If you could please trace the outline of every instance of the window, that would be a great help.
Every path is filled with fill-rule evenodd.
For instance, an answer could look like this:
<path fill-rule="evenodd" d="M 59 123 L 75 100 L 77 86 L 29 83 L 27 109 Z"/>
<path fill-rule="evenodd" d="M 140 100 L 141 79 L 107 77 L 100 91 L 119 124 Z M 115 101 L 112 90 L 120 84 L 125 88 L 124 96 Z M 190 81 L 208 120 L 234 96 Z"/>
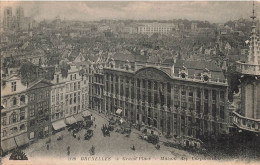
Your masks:
<path fill-rule="evenodd" d="M 59 102 L 59 94 L 56 94 L 56 104 L 60 103 Z"/>
<path fill-rule="evenodd" d="M 201 91 L 198 87 L 197 92 L 197 98 L 201 98 Z"/>
<path fill-rule="evenodd" d="M 7 100 L 5 98 L 2 103 L 3 103 L 4 107 L 7 107 Z"/>
<path fill-rule="evenodd" d="M 74 74 L 74 79 L 76 79 L 76 74 Z"/>
<path fill-rule="evenodd" d="M 181 73 L 181 78 L 185 78 L 186 77 L 185 73 Z"/>
<path fill-rule="evenodd" d="M 74 91 L 77 90 L 76 83 L 72 83 L 74 84 Z"/>
<path fill-rule="evenodd" d="M 189 102 L 193 102 L 193 91 L 189 91 Z"/>
<path fill-rule="evenodd" d="M 23 107 L 20 111 L 20 120 L 24 120 L 25 118 L 25 111 Z"/>
<path fill-rule="evenodd" d="M 25 130 L 25 125 L 23 123 L 20 127 L 20 130 Z"/>
<path fill-rule="evenodd" d="M 78 92 L 78 103 L 80 103 L 80 92 Z"/>
<path fill-rule="evenodd" d="M 68 95 L 70 96 L 70 106 L 72 103 L 72 94 Z"/>
<path fill-rule="evenodd" d="M 140 88 L 140 81 L 141 80 L 137 79 L 137 87 Z"/>
<path fill-rule="evenodd" d="M 206 99 L 207 101 L 208 97 L 208 90 L 206 88 L 204 91 L 204 99 Z"/>
<path fill-rule="evenodd" d="M 212 100 L 216 100 L 216 90 L 212 90 Z"/>
<path fill-rule="evenodd" d="M 70 83 L 70 91 L 74 90 L 73 89 L 73 85 L 74 84 Z"/>
<path fill-rule="evenodd" d="M 203 78 L 204 81 L 208 81 L 209 79 L 210 78 L 206 75 L 204 75 Z"/>
<path fill-rule="evenodd" d="M 7 131 L 5 130 L 3 130 L 3 137 L 6 137 L 7 135 Z"/>
<path fill-rule="evenodd" d="M 17 104 L 17 99 L 14 97 L 12 101 L 14 106 Z"/>
<path fill-rule="evenodd" d="M 75 105 L 73 111 L 74 109 L 74 113 L 78 112 L 77 111 L 77 107 Z"/>
<path fill-rule="evenodd" d="M 66 84 L 66 92 L 69 92 L 69 84 Z"/>
<path fill-rule="evenodd" d="M 16 112 L 13 112 L 10 117 L 10 124 L 18 122 L 17 121 L 17 116 Z"/>
<path fill-rule="evenodd" d="M 33 117 L 35 113 L 34 106 L 32 106 L 29 111 L 30 117 Z"/>
<path fill-rule="evenodd" d="M 70 75 L 70 80 L 72 80 L 72 75 Z"/>
<path fill-rule="evenodd" d="M 11 90 L 12 92 L 16 91 L 16 82 L 11 82 Z"/>
<path fill-rule="evenodd" d="M 5 117 L 3 118 L 2 119 L 2 124 L 4 127 L 7 123 L 7 118 Z"/>
<path fill-rule="evenodd" d="M 212 116 L 215 117 L 216 117 L 216 104 L 212 104 Z"/>
<path fill-rule="evenodd" d="M 204 104 L 204 114 L 207 115 L 208 113 L 208 103 L 206 101 Z"/>
<path fill-rule="evenodd" d="M 76 103 L 76 93 L 74 93 L 74 103 Z"/>
<path fill-rule="evenodd" d="M 78 91 L 80 88 L 80 82 L 78 82 Z"/>
<path fill-rule="evenodd" d="M 66 106 L 67 104 L 68 106 L 68 95 L 65 95 Z"/>
<path fill-rule="evenodd" d="M 59 75 L 57 75 L 56 80 L 57 83 L 59 83 Z"/>
<path fill-rule="evenodd" d="M 52 98 L 52 102 L 55 102 L 55 96 L 53 94 Z"/>
<path fill-rule="evenodd" d="M 13 134 L 17 132 L 18 130 L 18 128 L 17 127 L 13 127 L 12 129 L 11 127 L 11 133 Z"/>
<path fill-rule="evenodd" d="M 220 99 L 223 103 L 225 99 L 225 95 L 224 91 L 221 91 L 220 94 Z"/>
<path fill-rule="evenodd" d="M 220 118 L 223 119 L 224 119 L 224 115 L 225 117 L 224 112 L 224 106 L 220 106 Z"/>
<path fill-rule="evenodd" d="M 21 104 L 25 104 L 25 96 L 23 94 L 20 98 L 20 102 Z"/>

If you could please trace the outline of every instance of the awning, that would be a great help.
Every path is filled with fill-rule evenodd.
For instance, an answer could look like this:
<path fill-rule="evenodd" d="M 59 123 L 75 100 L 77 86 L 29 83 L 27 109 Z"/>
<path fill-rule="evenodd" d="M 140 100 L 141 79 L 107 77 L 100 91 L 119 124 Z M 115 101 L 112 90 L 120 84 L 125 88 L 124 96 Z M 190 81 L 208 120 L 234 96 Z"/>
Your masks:
<path fill-rule="evenodd" d="M 65 122 L 68 126 L 69 125 L 76 123 L 78 121 L 72 116 L 67 118 L 66 117 Z"/>
<path fill-rule="evenodd" d="M 14 138 L 10 138 L 10 139 L 5 140 L 1 142 L 1 147 L 4 152 L 7 151 L 11 150 L 17 147 L 16 143 L 15 142 Z"/>
<path fill-rule="evenodd" d="M 62 128 L 66 127 L 66 125 L 64 121 L 65 120 L 58 120 L 60 121 L 56 121 L 52 123 L 52 125 L 54 129 L 54 130 L 58 130 Z"/>
<path fill-rule="evenodd" d="M 16 137 L 15 136 L 15 140 L 18 146 L 22 146 L 29 143 L 29 139 L 27 133 L 23 134 L 22 134 Z"/>
<path fill-rule="evenodd" d="M 90 111 L 83 111 L 82 114 L 83 117 L 86 117 L 91 115 Z"/>
<path fill-rule="evenodd" d="M 122 113 L 122 109 L 117 109 L 116 114 L 120 115 Z"/>
<path fill-rule="evenodd" d="M 78 115 L 74 115 L 74 118 L 78 121 L 76 122 L 83 121 L 84 120 L 82 116 L 82 114 L 76 114 Z"/>

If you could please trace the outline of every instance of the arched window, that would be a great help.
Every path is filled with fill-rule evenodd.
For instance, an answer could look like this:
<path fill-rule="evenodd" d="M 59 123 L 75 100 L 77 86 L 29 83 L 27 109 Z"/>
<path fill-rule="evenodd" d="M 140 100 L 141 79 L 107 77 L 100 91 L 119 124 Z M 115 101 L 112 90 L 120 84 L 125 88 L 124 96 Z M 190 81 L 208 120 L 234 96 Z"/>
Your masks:
<path fill-rule="evenodd" d="M 17 116 L 16 112 L 13 112 L 10 117 L 10 123 L 16 123 L 17 121 Z"/>
<path fill-rule="evenodd" d="M 20 127 L 20 130 L 25 130 L 25 125 L 23 123 Z"/>
<path fill-rule="evenodd" d="M 210 78 L 206 75 L 204 75 L 203 78 L 204 81 L 208 81 L 209 79 Z"/>
<path fill-rule="evenodd" d="M 20 98 L 20 100 L 21 104 L 25 104 L 25 96 L 23 94 Z"/>
<path fill-rule="evenodd" d="M 15 105 L 17 104 L 17 99 L 14 97 L 12 101 L 14 106 Z"/>
<path fill-rule="evenodd" d="M 5 99 L 4 98 L 3 103 L 4 108 L 7 107 L 7 100 Z"/>
<path fill-rule="evenodd" d="M 181 78 L 186 78 L 186 77 L 185 73 L 181 73 Z"/>
<path fill-rule="evenodd" d="M 17 127 L 13 127 L 11 130 L 12 134 L 17 132 L 18 130 L 18 128 Z"/>

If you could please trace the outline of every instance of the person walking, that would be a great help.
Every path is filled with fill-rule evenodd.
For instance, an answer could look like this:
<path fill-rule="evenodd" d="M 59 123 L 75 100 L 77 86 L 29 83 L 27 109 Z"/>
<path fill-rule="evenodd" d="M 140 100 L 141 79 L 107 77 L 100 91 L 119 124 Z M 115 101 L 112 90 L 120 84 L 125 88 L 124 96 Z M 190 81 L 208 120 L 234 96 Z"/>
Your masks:
<path fill-rule="evenodd" d="M 135 146 L 133 145 L 132 149 L 135 151 Z"/>
<path fill-rule="evenodd" d="M 49 144 L 47 144 L 46 149 L 49 150 Z"/>
<path fill-rule="evenodd" d="M 68 146 L 67 149 L 67 155 L 70 156 L 70 146 Z"/>

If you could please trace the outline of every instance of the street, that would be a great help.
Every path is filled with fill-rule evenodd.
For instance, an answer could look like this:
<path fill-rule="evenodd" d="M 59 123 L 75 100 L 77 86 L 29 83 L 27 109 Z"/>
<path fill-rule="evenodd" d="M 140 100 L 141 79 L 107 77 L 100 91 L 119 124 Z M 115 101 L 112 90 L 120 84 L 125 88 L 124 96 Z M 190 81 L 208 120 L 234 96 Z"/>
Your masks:
<path fill-rule="evenodd" d="M 162 156 L 167 157 L 191 157 L 191 155 L 185 151 L 180 150 L 173 148 L 166 147 L 161 143 L 161 147 L 158 151 L 154 145 L 146 141 L 139 138 L 137 130 L 133 129 L 129 137 L 125 137 L 125 135 L 112 131 L 110 133 L 110 137 L 104 137 L 101 129 L 104 124 L 108 125 L 108 121 L 103 117 L 95 113 L 92 113 L 95 118 L 94 125 L 97 124 L 95 129 L 93 125 L 90 129 L 94 129 L 94 136 L 89 140 L 84 140 L 84 135 L 86 132 L 85 128 L 76 134 L 77 138 L 72 137 L 72 132 L 68 132 L 67 129 L 63 131 L 51 136 L 50 138 L 42 139 L 23 150 L 30 160 L 31 157 L 47 157 L 64 158 L 68 157 L 67 152 L 68 145 L 70 148 L 70 157 L 83 156 L 90 156 L 89 151 L 92 145 L 95 147 L 95 156 L 118 157 L 125 157 L 123 156 L 132 157 L 147 157 L 158 158 Z M 63 140 L 57 141 L 57 137 L 62 134 L 64 136 Z M 47 146 L 45 142 L 51 139 L 49 146 L 49 150 L 47 150 Z M 130 148 L 134 145 L 135 147 L 135 151 Z M 80 140 L 78 140 L 78 136 L 80 136 Z M 5 156 L 9 158 L 9 155 Z"/>

